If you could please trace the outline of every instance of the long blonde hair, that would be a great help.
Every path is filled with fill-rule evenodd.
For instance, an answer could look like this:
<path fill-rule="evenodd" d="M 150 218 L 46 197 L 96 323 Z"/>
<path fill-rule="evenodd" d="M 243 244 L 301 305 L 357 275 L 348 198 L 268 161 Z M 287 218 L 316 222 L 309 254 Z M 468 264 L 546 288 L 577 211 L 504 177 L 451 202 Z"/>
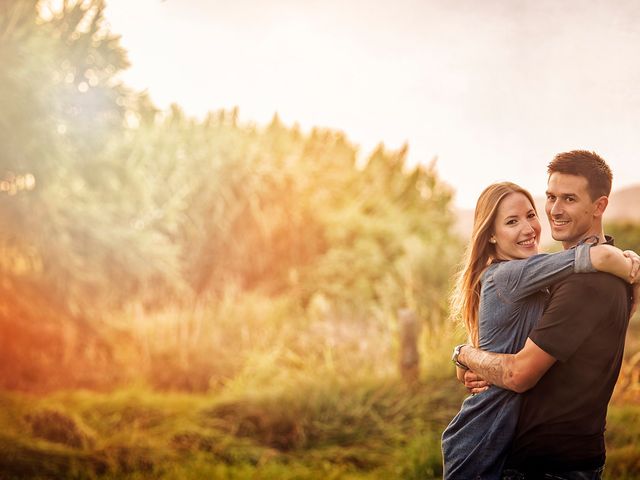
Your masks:
<path fill-rule="evenodd" d="M 511 193 L 520 193 L 526 196 L 535 210 L 535 205 L 531 194 L 520 186 L 510 182 L 503 182 L 490 185 L 481 193 L 476 204 L 472 234 L 471 239 L 467 247 L 462 267 L 457 275 L 455 287 L 450 300 L 450 317 L 454 320 L 463 324 L 473 345 L 478 346 L 479 337 L 478 328 L 478 316 L 481 286 L 480 282 L 483 272 L 496 256 L 496 247 L 490 240 L 498 208 L 503 199 Z"/>

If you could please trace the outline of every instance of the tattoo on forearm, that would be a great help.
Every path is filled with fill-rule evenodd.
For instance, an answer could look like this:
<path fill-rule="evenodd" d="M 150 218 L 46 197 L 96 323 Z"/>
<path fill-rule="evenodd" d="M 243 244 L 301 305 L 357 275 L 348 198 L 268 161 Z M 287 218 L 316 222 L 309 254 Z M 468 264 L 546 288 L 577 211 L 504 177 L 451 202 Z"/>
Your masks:
<path fill-rule="evenodd" d="M 513 375 L 509 367 L 508 355 L 489 352 L 484 351 L 467 345 L 463 350 L 460 358 L 461 362 L 469 367 L 474 372 L 480 375 L 491 384 L 505 388 L 509 388 L 509 378 Z"/>

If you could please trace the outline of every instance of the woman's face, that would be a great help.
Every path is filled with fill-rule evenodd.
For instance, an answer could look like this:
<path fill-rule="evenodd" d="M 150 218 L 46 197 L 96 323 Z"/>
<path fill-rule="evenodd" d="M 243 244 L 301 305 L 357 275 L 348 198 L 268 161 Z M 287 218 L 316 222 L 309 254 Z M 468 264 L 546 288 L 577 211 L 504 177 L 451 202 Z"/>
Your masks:
<path fill-rule="evenodd" d="M 538 253 L 538 246 L 540 237 L 541 227 L 533 206 L 523 193 L 513 192 L 504 197 L 498 207 L 491 241 L 495 243 L 497 258 L 503 260 L 522 259 Z"/>

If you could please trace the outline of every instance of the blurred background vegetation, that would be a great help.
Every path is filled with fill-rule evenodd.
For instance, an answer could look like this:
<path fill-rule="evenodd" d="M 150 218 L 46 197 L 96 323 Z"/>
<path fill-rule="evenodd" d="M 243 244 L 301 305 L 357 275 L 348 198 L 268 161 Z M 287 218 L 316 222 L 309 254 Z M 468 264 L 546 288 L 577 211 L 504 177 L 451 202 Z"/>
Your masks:
<path fill-rule="evenodd" d="M 0 472 L 10 478 L 438 478 L 441 473 L 439 434 L 458 408 L 465 391 L 453 381 L 448 352 L 463 334 L 445 320 L 447 292 L 464 244 L 452 230 L 455 219 L 450 188 L 439 179 L 434 164 L 407 166 L 406 148 L 392 152 L 381 145 L 365 159 L 342 132 L 319 128 L 308 132 L 283 124 L 277 116 L 266 126 L 238 123 L 238 111 L 213 111 L 204 119 L 189 118 L 176 106 L 160 112 L 143 93 L 132 91 L 117 78 L 128 62 L 117 36 L 104 27 L 102 1 L 68 2 L 52 12 L 36 0 L 0 1 L 0 214 Z M 414 311 L 421 323 L 419 380 L 409 386 L 398 379 L 399 346 L 397 312 L 402 308 Z M 637 346 L 632 340 L 618 394 L 621 422 L 640 415 Z M 639 432 L 619 434 L 613 422 L 619 478 L 640 473 Z M 608 226 L 620 245 L 640 252 L 640 228 L 634 222 Z"/>

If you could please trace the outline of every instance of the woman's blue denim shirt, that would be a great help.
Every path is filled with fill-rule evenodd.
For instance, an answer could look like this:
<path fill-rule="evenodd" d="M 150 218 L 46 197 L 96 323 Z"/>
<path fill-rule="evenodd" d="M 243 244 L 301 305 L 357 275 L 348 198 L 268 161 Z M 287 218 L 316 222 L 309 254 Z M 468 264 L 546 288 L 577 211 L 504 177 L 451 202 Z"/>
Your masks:
<path fill-rule="evenodd" d="M 484 350 L 500 353 L 516 353 L 523 348 L 529 333 L 542 315 L 549 286 L 574 273 L 594 272 L 589 253 L 590 244 L 582 244 L 575 248 L 553 254 L 538 254 L 526 259 L 496 262 L 490 265 L 482 275 L 479 314 L 479 347 Z M 514 435 L 519 411 L 520 397 L 516 393 L 493 386 L 485 392 L 467 397 L 463 403 L 460 411 L 445 430 L 442 439 L 445 479 L 499 479 L 508 448 Z"/>

